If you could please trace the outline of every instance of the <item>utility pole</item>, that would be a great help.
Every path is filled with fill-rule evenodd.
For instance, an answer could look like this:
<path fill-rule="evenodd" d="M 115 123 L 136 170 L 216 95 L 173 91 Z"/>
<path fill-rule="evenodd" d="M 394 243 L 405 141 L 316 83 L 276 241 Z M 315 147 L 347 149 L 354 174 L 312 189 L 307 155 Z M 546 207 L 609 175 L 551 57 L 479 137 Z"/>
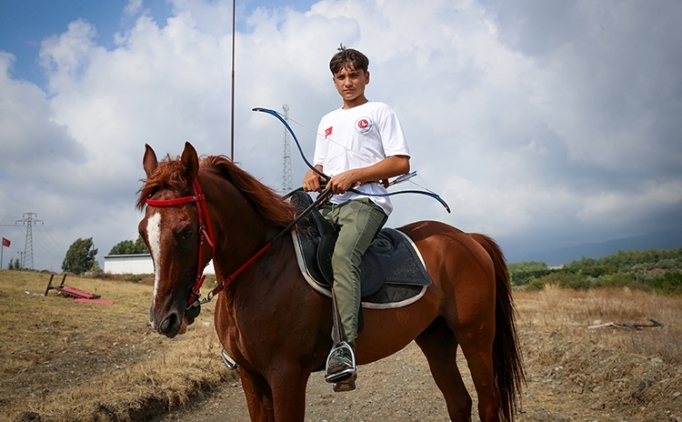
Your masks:
<path fill-rule="evenodd" d="M 234 94 L 235 86 L 235 42 L 236 14 L 235 10 L 236 4 L 236 0 L 232 0 L 232 5 L 232 48 L 231 55 L 232 53 L 231 81 L 231 116 L 230 120 L 231 142 L 231 151 L 230 158 L 233 163 L 234 161 L 234 114 L 235 92 Z"/>
<path fill-rule="evenodd" d="M 289 131 L 284 127 L 284 140 L 283 153 L 282 194 L 284 195 L 288 193 L 292 190 L 292 172 L 291 167 L 290 146 Z M 284 112 L 283 116 L 284 116 L 285 121 L 288 121 L 288 112 L 290 108 L 286 103 L 282 107 Z"/>
<path fill-rule="evenodd" d="M 28 212 L 23 215 L 24 218 L 15 222 L 18 223 L 22 223 L 26 224 L 26 233 L 25 246 L 21 261 L 22 268 L 33 269 L 33 252 L 32 229 L 33 224 L 39 223 L 43 223 L 43 221 L 37 219 L 37 213 Z"/>

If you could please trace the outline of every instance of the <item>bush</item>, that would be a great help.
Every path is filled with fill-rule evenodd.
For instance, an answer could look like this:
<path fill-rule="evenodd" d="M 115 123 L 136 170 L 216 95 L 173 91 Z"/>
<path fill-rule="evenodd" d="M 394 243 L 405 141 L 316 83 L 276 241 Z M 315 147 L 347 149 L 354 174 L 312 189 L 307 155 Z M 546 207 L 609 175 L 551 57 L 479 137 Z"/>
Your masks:
<path fill-rule="evenodd" d="M 631 286 L 635 281 L 630 274 L 618 273 L 614 273 L 616 274 L 607 275 L 599 278 L 598 281 L 599 286 L 604 287 L 624 287 Z"/>
<path fill-rule="evenodd" d="M 544 289 L 545 285 L 545 283 L 544 278 L 537 278 L 530 280 L 525 286 L 525 290 L 536 291 L 540 291 Z"/>
<path fill-rule="evenodd" d="M 651 286 L 656 292 L 664 294 L 682 294 L 682 272 L 678 271 L 667 271 L 660 277 L 656 279 L 651 282 Z"/>
<path fill-rule="evenodd" d="M 541 278 L 544 284 L 555 284 L 562 288 L 570 288 L 576 290 L 585 290 L 592 286 L 589 278 L 581 274 L 561 271 L 550 274 Z"/>
<path fill-rule="evenodd" d="M 529 283 L 533 280 L 549 274 L 554 271 L 546 268 L 545 269 L 533 270 L 519 270 L 510 272 L 510 277 L 512 284 L 517 285 L 525 285 Z"/>

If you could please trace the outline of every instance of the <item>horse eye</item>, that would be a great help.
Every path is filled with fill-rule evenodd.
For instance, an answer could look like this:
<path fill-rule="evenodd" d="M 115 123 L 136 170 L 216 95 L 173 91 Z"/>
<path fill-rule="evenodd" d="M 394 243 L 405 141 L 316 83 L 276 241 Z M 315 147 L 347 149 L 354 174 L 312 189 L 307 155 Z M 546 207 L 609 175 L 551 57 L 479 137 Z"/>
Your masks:
<path fill-rule="evenodd" d="M 193 233 L 192 229 L 188 229 L 190 228 L 186 229 L 185 229 L 180 232 L 180 237 L 182 240 L 186 240 L 190 238 L 191 237 Z"/>

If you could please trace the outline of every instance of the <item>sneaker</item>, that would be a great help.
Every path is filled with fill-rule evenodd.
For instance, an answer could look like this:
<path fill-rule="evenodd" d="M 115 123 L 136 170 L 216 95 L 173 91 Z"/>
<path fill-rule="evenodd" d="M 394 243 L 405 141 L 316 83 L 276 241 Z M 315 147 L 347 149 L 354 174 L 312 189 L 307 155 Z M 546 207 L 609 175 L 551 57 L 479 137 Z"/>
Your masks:
<path fill-rule="evenodd" d="M 330 353 L 327 360 L 325 378 L 327 382 L 334 383 L 350 377 L 354 380 L 356 376 L 355 360 L 353 354 L 352 348 L 346 343 L 343 344 L 333 349 Z"/>

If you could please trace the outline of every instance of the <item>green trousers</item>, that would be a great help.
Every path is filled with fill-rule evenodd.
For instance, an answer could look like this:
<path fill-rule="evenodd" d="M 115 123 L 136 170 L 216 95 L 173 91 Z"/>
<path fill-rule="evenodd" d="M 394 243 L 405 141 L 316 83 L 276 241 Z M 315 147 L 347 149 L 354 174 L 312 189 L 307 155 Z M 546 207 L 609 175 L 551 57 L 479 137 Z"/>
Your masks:
<path fill-rule="evenodd" d="M 354 350 L 358 326 L 358 316 L 361 304 L 360 267 L 362 256 L 368 248 L 372 240 L 386 220 L 387 216 L 380 207 L 367 198 L 350 200 L 342 204 L 325 204 L 320 211 L 322 215 L 336 227 L 339 232 L 332 259 L 332 264 L 334 280 L 333 287 L 337 302 L 342 328 L 343 340 L 349 343 Z"/>

